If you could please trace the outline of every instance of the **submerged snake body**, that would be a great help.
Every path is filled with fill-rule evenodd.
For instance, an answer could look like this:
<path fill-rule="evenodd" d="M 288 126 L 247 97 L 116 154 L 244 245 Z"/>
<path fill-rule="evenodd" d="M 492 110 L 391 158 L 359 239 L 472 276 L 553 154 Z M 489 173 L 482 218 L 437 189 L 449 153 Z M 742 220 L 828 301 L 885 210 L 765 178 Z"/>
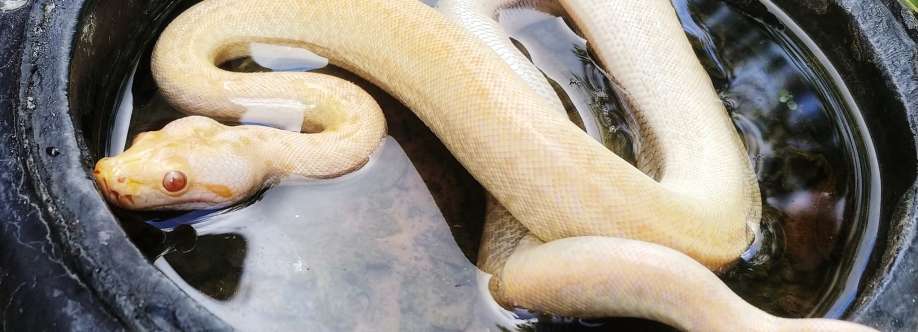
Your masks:
<path fill-rule="evenodd" d="M 612 10 L 601 0 L 561 1 L 574 20 L 601 24 L 581 27 L 611 74 L 626 90 L 629 101 L 639 107 L 646 148 L 638 166 L 655 176 L 650 177 L 606 149 L 561 115 L 549 98 L 541 97 L 486 45 L 433 10 L 414 0 L 318 1 L 209 0 L 190 8 L 165 29 L 154 51 L 152 69 L 162 93 L 177 109 L 222 120 L 237 121 L 249 112 L 278 111 L 303 113 L 305 134 L 248 126 L 226 127 L 203 117 L 179 119 L 158 132 L 142 134 L 126 153 L 97 163 L 96 177 L 110 201 L 131 209 L 222 207 L 251 195 L 263 183 L 282 176 L 333 177 L 361 166 L 386 132 L 381 112 L 369 96 L 345 81 L 315 73 L 232 73 L 218 69 L 216 64 L 248 54 L 248 45 L 257 42 L 306 47 L 374 83 L 409 106 L 498 201 L 513 215 L 505 227 L 498 223 L 488 226 L 499 233 L 515 233 L 492 290 L 501 303 L 578 317 L 635 316 L 660 320 L 685 329 L 713 330 L 723 328 L 719 317 L 743 318 L 732 327 L 761 330 L 783 327 L 798 328 L 851 328 L 845 323 L 820 320 L 790 321 L 772 317 L 740 300 L 709 271 L 734 261 L 750 242 L 747 230 L 758 222 L 758 193 L 737 134 L 683 35 L 668 0 L 618 0 Z"/>

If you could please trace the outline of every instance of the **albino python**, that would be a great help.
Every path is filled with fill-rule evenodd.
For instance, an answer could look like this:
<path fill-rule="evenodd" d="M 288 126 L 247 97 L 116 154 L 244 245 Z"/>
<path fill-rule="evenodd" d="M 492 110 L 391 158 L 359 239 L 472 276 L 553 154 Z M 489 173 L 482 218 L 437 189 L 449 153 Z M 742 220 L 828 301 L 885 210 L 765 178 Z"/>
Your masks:
<path fill-rule="evenodd" d="M 140 134 L 125 153 L 98 161 L 94 174 L 108 201 L 128 209 L 187 209 L 229 206 L 251 195 L 266 184 L 288 176 L 328 179 L 362 167 L 387 131 L 381 111 L 369 95 L 349 82 L 316 73 L 235 73 L 218 69 L 217 64 L 248 55 L 253 42 L 307 48 L 376 84 L 408 105 L 499 203 L 490 204 L 479 266 L 493 274 L 490 291 L 501 304 L 574 317 L 632 316 L 657 320 L 687 330 L 871 330 L 852 323 L 820 319 L 785 319 L 772 316 L 741 300 L 711 272 L 732 264 L 751 242 L 761 216 L 758 188 L 736 130 L 692 50 L 668 0 L 561 0 L 560 5 L 547 1 L 444 1 L 440 13 L 415 0 L 208 0 L 190 8 L 173 21 L 161 35 L 153 54 L 151 67 L 161 92 L 175 108 L 196 115 L 177 120 L 158 131 Z M 636 168 L 607 149 L 568 120 L 544 78 L 518 55 L 493 21 L 499 9 L 524 4 L 567 13 L 589 41 L 635 113 L 641 132 L 641 152 Z M 259 126 L 225 126 L 211 119 L 233 122 L 264 111 L 302 116 L 302 134 Z"/>

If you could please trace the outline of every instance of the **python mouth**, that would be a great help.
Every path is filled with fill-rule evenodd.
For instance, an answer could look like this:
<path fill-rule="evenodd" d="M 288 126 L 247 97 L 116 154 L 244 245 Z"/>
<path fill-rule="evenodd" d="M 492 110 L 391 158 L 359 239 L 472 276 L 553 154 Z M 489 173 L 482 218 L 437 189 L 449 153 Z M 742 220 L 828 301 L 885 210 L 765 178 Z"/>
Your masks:
<path fill-rule="evenodd" d="M 116 190 L 111 188 L 105 178 L 100 178 L 97 182 L 101 188 L 101 191 L 108 202 L 121 208 L 145 210 L 147 211 L 173 209 L 185 207 L 185 209 L 191 209 L 217 206 L 222 203 L 216 200 L 200 199 L 193 199 L 145 206 L 139 205 L 136 199 L 137 196 L 132 194 L 123 194 Z"/>

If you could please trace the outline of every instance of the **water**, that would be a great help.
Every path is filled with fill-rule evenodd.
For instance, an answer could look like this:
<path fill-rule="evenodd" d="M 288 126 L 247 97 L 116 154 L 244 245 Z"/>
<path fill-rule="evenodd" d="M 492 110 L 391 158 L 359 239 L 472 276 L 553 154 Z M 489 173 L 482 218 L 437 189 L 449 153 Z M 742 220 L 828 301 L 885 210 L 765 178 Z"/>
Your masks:
<path fill-rule="evenodd" d="M 132 238 L 160 270 L 211 311 L 241 329 L 421 330 L 518 329 L 605 330 L 624 326 L 666 328 L 639 320 L 615 319 L 584 321 L 505 311 L 496 307 L 483 287 L 482 276 L 474 266 L 484 209 L 483 191 L 431 133 L 405 107 L 379 89 L 300 50 L 286 50 L 267 47 L 251 58 L 227 63 L 225 68 L 240 71 L 314 69 L 355 81 L 377 98 L 386 114 L 390 135 L 365 168 L 341 179 L 306 183 L 286 183 L 270 188 L 256 199 L 228 210 L 154 214 L 117 211 Z M 715 0 L 673 1 L 685 28 L 746 141 L 762 190 L 766 215 L 763 246 L 722 276 L 732 289 L 757 306 L 781 316 L 840 316 L 851 303 L 872 248 L 877 224 L 876 164 L 868 137 L 841 80 L 806 37 L 780 15 L 769 16 L 752 9 L 731 7 Z M 640 145 L 610 84 L 591 57 L 586 42 L 571 31 L 561 19 L 524 9 L 502 12 L 501 23 L 555 84 L 576 124 L 596 132 L 610 149 L 632 161 Z M 116 154 L 139 132 L 158 129 L 179 116 L 158 94 L 149 73 L 148 54 L 126 80 L 105 152 Z M 144 227 L 142 221 L 170 232 L 167 236 Z M 197 238 L 184 226 L 193 223 Z"/>
<path fill-rule="evenodd" d="M 422 178 L 396 140 L 389 137 L 374 157 L 373 164 L 343 179 L 300 185 L 281 185 L 265 193 L 262 199 L 245 209 L 215 217 L 196 225 L 200 238 L 194 252 L 183 255 L 169 255 L 155 264 L 174 280 L 185 281 L 191 295 L 236 326 L 245 330 L 294 330 L 303 328 L 329 330 L 423 330 L 434 328 L 453 330 L 478 329 L 495 324 L 497 317 L 488 317 L 486 297 L 482 297 L 477 283 L 478 271 L 469 262 L 453 239 L 449 226 Z"/>

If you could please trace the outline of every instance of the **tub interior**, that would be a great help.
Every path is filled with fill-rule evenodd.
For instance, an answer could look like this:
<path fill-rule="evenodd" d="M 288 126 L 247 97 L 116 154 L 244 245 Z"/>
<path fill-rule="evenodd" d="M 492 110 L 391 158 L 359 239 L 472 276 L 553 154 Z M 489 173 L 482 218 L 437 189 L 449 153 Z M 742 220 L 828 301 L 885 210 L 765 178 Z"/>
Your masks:
<path fill-rule="evenodd" d="M 377 163 L 346 179 L 304 187 L 296 184 L 273 187 L 246 205 L 227 210 L 158 214 L 113 210 L 126 233 L 145 256 L 190 297 L 235 326 L 249 329 L 307 326 L 342 329 L 370 326 L 458 329 L 498 325 L 507 314 L 515 315 L 514 325 L 595 331 L 630 325 L 666 329 L 658 324 L 633 319 L 582 320 L 552 317 L 519 310 L 507 313 L 490 303 L 474 264 L 484 213 L 484 191 L 426 128 L 397 100 L 353 74 L 331 67 L 321 71 L 354 81 L 372 93 L 386 113 L 391 135 L 376 154 Z M 914 180 L 914 143 L 902 108 L 884 87 L 883 78 L 855 54 L 837 45 L 846 43 L 845 35 L 819 29 L 832 25 L 834 11 L 820 13 L 820 26 L 811 21 L 812 9 L 785 2 L 678 0 L 673 2 L 697 51 L 743 135 L 762 187 L 766 209 L 765 246 L 722 276 L 733 289 L 753 304 L 778 315 L 844 317 L 868 284 L 882 275 L 875 268 L 884 252 L 897 244 L 888 241 L 897 204 Z M 138 132 L 156 129 L 182 115 L 172 110 L 158 94 L 149 73 L 149 54 L 159 30 L 193 1 L 132 1 L 121 3 L 91 2 L 84 10 L 70 68 L 71 113 L 88 156 L 85 164 L 117 151 L 118 114 L 132 113 L 123 137 L 125 144 Z M 561 20 L 522 10 L 502 14 L 502 21 L 522 47 L 549 60 L 538 62 L 567 102 L 569 114 L 585 128 L 594 123 L 604 144 L 624 157 L 639 153 L 627 116 L 585 45 Z M 264 70 L 244 61 L 233 64 L 233 70 Z M 769 6 L 785 9 L 786 17 L 768 11 Z M 304 198 L 313 213 L 301 209 Z"/>

